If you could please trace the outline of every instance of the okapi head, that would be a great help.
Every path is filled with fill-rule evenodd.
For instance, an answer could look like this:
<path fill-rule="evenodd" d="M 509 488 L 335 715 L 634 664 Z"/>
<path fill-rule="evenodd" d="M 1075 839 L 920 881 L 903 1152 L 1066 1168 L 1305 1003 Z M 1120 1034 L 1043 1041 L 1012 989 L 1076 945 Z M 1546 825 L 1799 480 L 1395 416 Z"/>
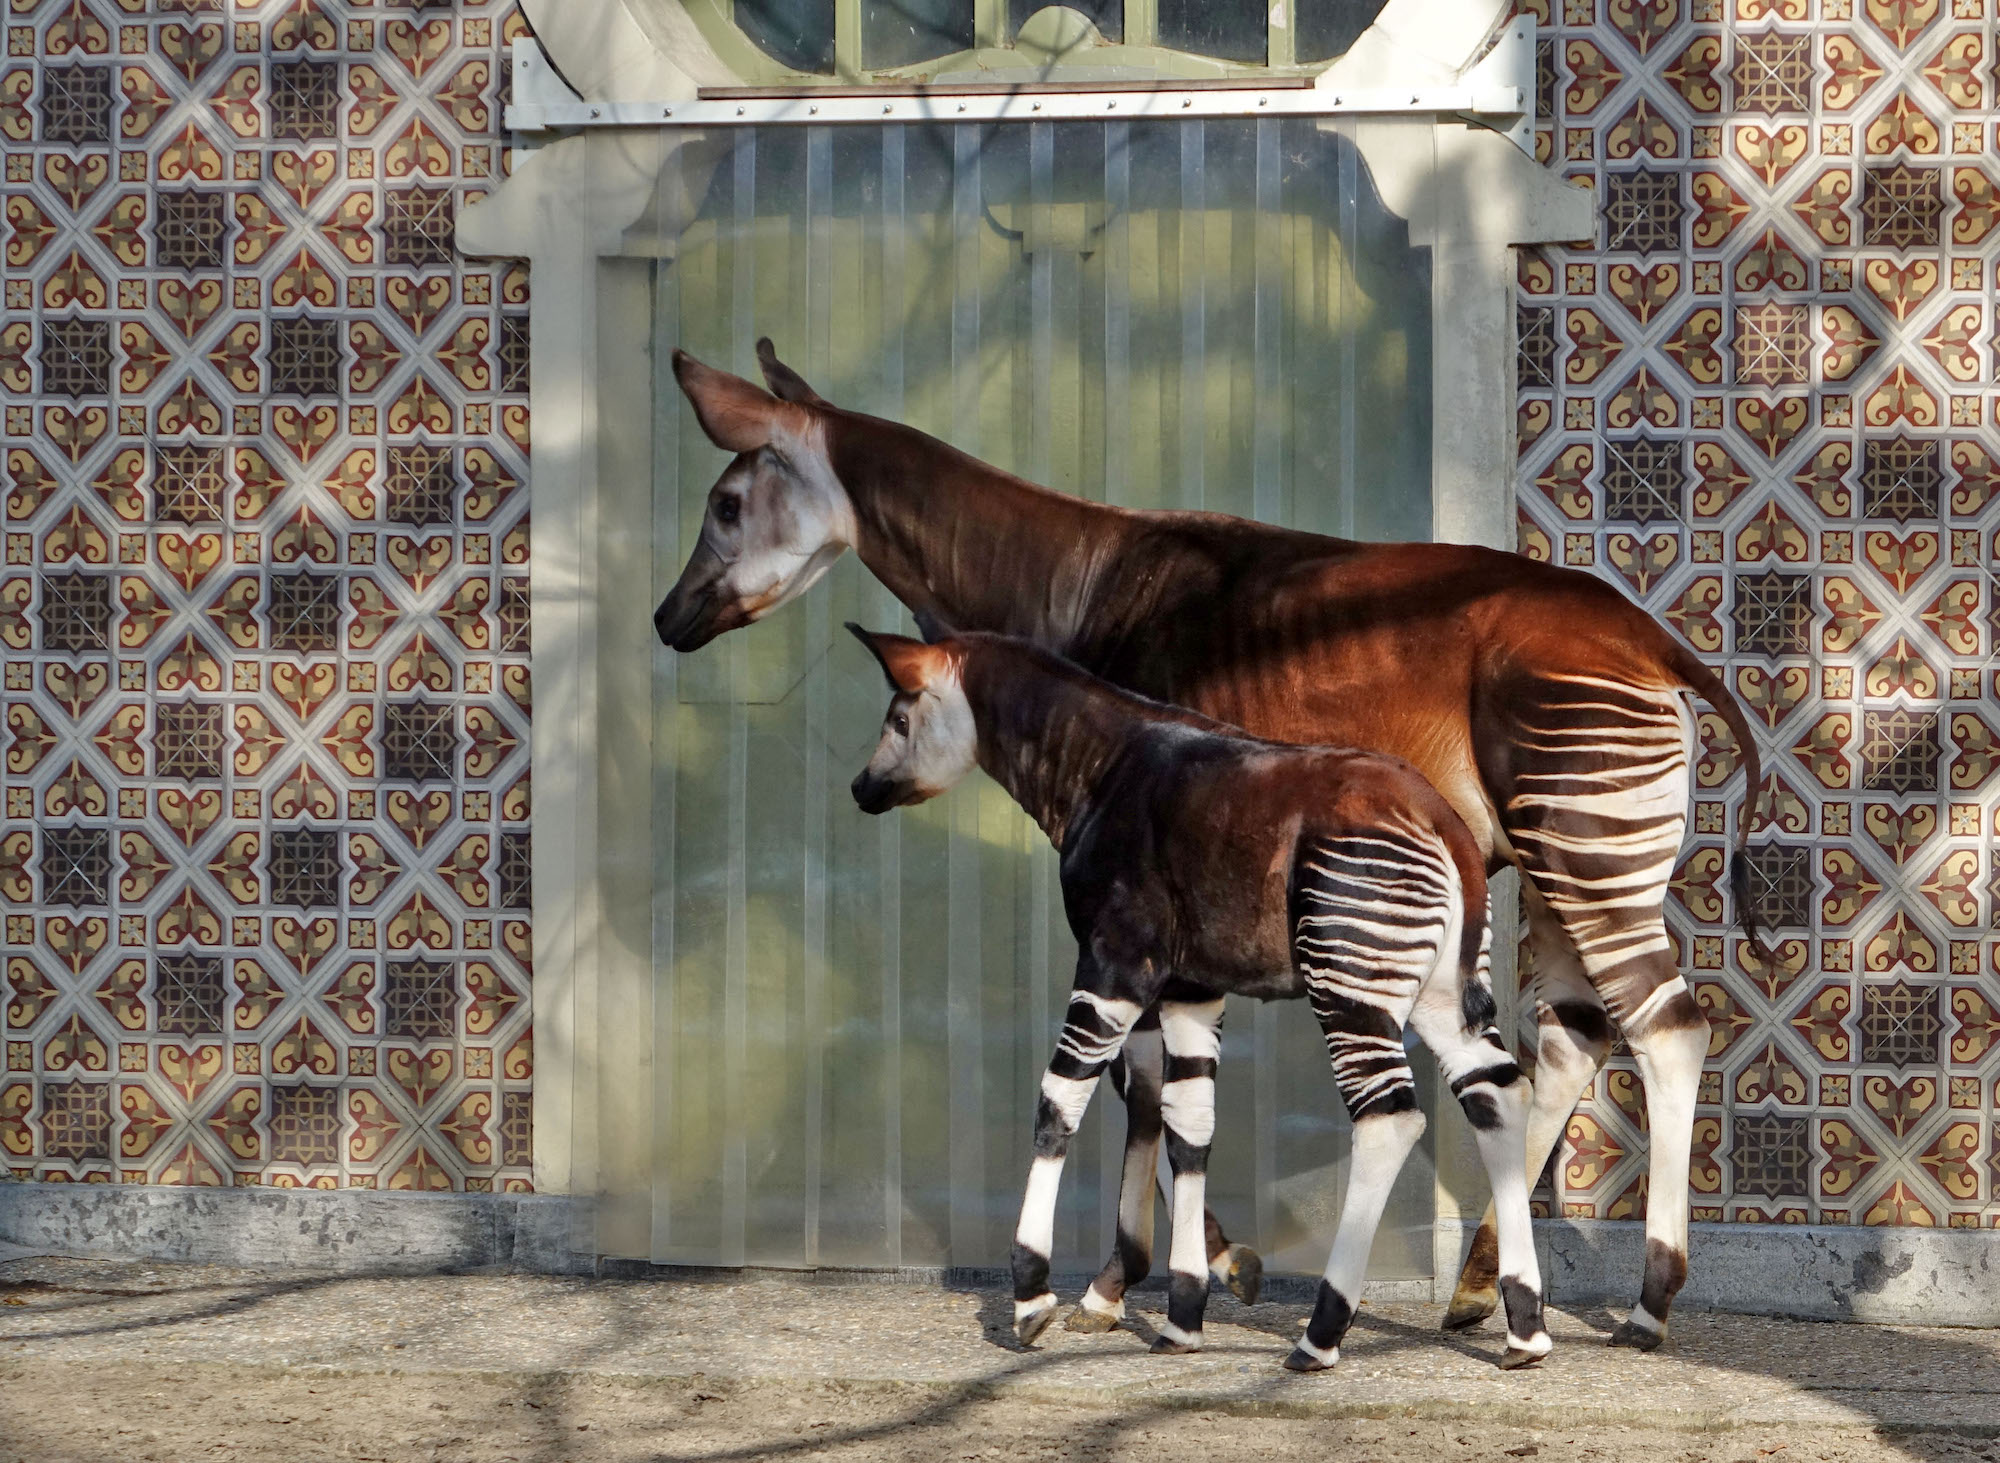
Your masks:
<path fill-rule="evenodd" d="M 959 659 L 951 649 L 896 635 L 872 633 L 850 622 L 846 626 L 877 657 L 894 693 L 884 720 L 881 738 L 870 760 L 852 784 L 852 793 L 861 810 L 875 815 L 896 807 L 924 802 L 950 789 L 976 765 L 978 738 L 973 714 L 961 682 Z"/>
<path fill-rule="evenodd" d="M 698 540 L 675 586 L 657 607 L 653 621 L 661 642 L 678 651 L 694 651 L 725 632 L 752 623 L 805 592 L 856 539 L 853 509 L 828 460 L 822 401 L 798 378 L 775 360 L 768 341 L 758 343 L 767 374 L 784 393 L 783 399 L 740 377 L 707 366 L 682 350 L 673 352 L 673 370 L 709 439 L 736 456 L 711 488 Z"/>

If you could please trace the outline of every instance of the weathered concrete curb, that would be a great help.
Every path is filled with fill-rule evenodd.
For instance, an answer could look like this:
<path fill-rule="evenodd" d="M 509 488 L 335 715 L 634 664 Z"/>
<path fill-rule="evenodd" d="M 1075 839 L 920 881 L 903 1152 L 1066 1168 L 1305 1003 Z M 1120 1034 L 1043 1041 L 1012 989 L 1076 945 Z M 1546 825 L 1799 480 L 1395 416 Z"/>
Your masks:
<path fill-rule="evenodd" d="M 1678 1307 L 1797 1318 L 1938 1326 L 2000 1327 L 2000 1232 L 1903 1227 L 1695 1225 L 1690 1236 L 1690 1274 Z M 1644 1255 L 1644 1226 L 1638 1222 L 1538 1221 L 1537 1238 L 1548 1299 L 1563 1304 L 1610 1303 L 1629 1306 L 1636 1299 Z"/>
<path fill-rule="evenodd" d="M 589 1272 L 590 1263 L 570 1250 L 569 1233 L 576 1206 L 563 1196 L 467 1194 L 384 1194 L 373 1191 L 0 1183 L 0 1241 L 39 1254 L 254 1266 L 302 1267 L 344 1273 L 470 1269 L 497 1266 L 550 1274 Z"/>
<path fill-rule="evenodd" d="M 362 1190 L 208 1189 L 0 1182 L 0 1242 L 32 1253 L 251 1266 L 304 1267 L 339 1272 L 430 1271 L 500 1267 L 531 1273 L 637 1276 L 670 1273 L 640 1262 L 605 1261 L 601 1266 L 570 1248 L 572 1230 L 588 1222 L 581 1203 L 564 1195 L 390 1194 Z M 1905 1324 L 2000 1327 L 2000 1232 L 1901 1228 L 1695 1225 L 1692 1234 L 1690 1279 L 1680 1306 L 1748 1314 Z M 1555 1220 L 1537 1222 L 1537 1238 L 1548 1297 L 1560 1304 L 1630 1306 L 1643 1269 L 1644 1231 L 1639 1223 Z M 990 1282 L 998 1272 L 954 1269 L 875 1275 L 823 1271 L 799 1277 L 837 1283 L 867 1280 L 957 1286 Z M 1370 1285 L 1372 1299 L 1418 1300 L 1429 1282 L 1393 1281 Z M 1266 1291 L 1275 1299 L 1310 1298 L 1313 1281 L 1273 1275 Z"/>

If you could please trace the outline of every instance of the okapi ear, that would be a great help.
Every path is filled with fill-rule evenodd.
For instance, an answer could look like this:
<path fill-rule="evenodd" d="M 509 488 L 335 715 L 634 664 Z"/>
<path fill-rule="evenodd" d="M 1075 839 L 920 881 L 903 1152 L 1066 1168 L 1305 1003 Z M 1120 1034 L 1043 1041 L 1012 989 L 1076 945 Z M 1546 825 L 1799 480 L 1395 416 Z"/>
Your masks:
<path fill-rule="evenodd" d="M 759 450 L 770 442 L 777 431 L 783 407 L 779 400 L 750 381 L 708 366 L 683 350 L 675 349 L 671 362 L 678 383 L 692 404 L 703 431 L 717 447 L 738 454 Z"/>
<path fill-rule="evenodd" d="M 824 406 L 828 405 L 797 372 L 780 361 L 770 337 L 761 337 L 756 344 L 757 357 L 768 387 L 780 400 L 790 403 L 812 406 Z"/>
<path fill-rule="evenodd" d="M 902 693 L 917 694 L 927 688 L 942 668 L 946 657 L 938 648 L 903 636 L 869 631 L 852 622 L 846 622 L 846 626 L 874 655 L 893 688 Z"/>

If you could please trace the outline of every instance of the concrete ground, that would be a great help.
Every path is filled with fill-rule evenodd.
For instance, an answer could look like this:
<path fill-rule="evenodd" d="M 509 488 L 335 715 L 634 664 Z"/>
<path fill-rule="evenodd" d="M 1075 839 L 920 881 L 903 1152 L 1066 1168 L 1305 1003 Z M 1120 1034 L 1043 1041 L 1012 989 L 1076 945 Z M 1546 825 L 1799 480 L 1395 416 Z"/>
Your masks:
<path fill-rule="evenodd" d="M 1366 1304 L 1335 1371 L 1301 1378 L 1279 1368 L 1305 1308 L 1213 1298 L 1204 1353 L 1156 1358 L 1145 1350 L 1163 1298 L 1143 1295 L 1125 1329 L 1094 1337 L 1054 1328 L 1036 1351 L 1014 1346 L 1005 1296 L 884 1284 L 580 1280 L 498 1274 L 364 1278 L 32 1257 L 0 1263 L 0 1463 L 110 1463 L 114 1460 L 481 1460 L 543 1463 L 820 1457 L 845 1460 L 1126 1459 L 1181 1463 L 1309 1457 L 1316 1463 L 1598 1457 L 1622 1463 L 1835 1463 L 2000 1457 L 2000 1333 L 1781 1321 L 1700 1313 L 1678 1314 L 1670 1350 L 1648 1357 L 1604 1347 L 1608 1313 L 1553 1316 L 1554 1355 L 1537 1370 L 1501 1373 L 1498 1329 L 1446 1338 L 1435 1306 Z"/>

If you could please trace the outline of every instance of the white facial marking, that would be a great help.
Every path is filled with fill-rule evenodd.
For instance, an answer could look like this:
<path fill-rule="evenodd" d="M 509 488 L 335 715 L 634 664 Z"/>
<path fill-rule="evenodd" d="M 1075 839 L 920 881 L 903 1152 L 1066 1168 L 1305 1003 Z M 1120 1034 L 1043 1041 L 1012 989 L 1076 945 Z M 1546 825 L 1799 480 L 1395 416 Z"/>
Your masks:
<path fill-rule="evenodd" d="M 852 504 L 828 460 L 823 428 L 816 423 L 805 435 L 779 437 L 752 464 L 734 469 L 719 481 L 703 523 L 701 541 L 726 565 L 717 581 L 716 594 L 739 607 L 752 622 L 805 593 L 858 538 Z"/>
<path fill-rule="evenodd" d="M 885 724 L 882 739 L 866 767 L 871 776 L 914 785 L 925 798 L 936 796 L 952 787 L 976 766 L 978 731 L 955 669 L 913 697 L 899 696 Z"/>

